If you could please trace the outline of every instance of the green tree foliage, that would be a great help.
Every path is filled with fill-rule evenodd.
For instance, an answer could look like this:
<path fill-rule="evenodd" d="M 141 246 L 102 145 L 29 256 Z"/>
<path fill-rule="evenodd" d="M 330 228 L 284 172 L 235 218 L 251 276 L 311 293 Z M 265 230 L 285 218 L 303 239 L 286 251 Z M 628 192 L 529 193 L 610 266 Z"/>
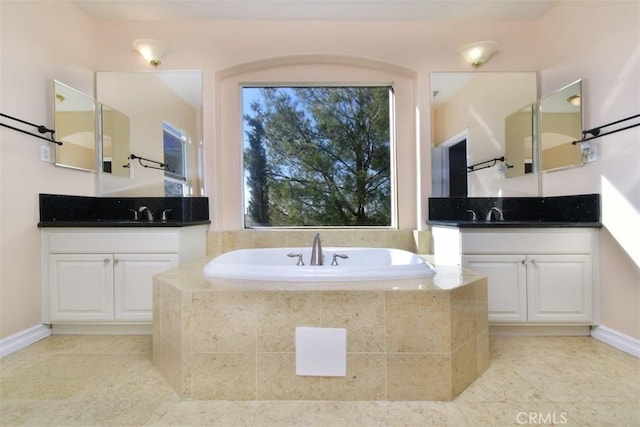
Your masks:
<path fill-rule="evenodd" d="M 250 196 L 248 204 L 248 215 L 252 226 L 266 226 L 270 225 L 269 212 L 269 193 L 268 170 L 266 154 L 264 143 L 265 134 L 262 122 L 261 108 L 259 103 L 255 102 L 250 106 L 254 116 L 245 115 L 244 118 L 250 130 L 246 132 L 249 145 L 245 151 L 244 159 L 245 165 L 247 185 L 250 191 Z"/>
<path fill-rule="evenodd" d="M 255 134 L 262 125 L 260 139 L 266 150 L 266 167 L 263 172 L 267 179 L 270 226 L 382 226 L 391 224 L 390 169 L 390 87 L 297 87 L 293 88 L 261 88 L 263 110 L 252 106 L 253 116 L 245 118 Z M 248 175 L 263 173 L 253 166 Z M 254 192 L 252 188 L 250 204 L 256 204 Z M 250 209 L 249 214 L 257 223 L 258 219 Z"/>

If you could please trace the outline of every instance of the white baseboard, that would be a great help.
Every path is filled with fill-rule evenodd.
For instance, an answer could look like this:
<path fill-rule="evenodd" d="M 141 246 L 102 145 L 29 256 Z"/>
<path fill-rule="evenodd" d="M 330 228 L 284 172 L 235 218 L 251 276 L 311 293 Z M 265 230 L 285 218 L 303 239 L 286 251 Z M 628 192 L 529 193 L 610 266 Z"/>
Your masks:
<path fill-rule="evenodd" d="M 6 337 L 0 340 L 0 358 L 26 347 L 34 343 L 51 335 L 51 330 L 49 326 L 42 324 L 40 324 Z"/>
<path fill-rule="evenodd" d="M 56 323 L 52 325 L 52 333 L 55 335 L 112 335 L 152 335 L 152 323 L 124 324 L 62 324 Z"/>
<path fill-rule="evenodd" d="M 591 332 L 591 329 L 589 325 L 542 325 L 530 324 L 522 325 L 496 324 L 489 324 L 489 335 L 492 336 L 590 336 Z"/>
<path fill-rule="evenodd" d="M 594 339 L 596 339 L 634 356 L 640 359 L 640 340 L 622 333 L 618 331 L 605 326 L 596 326 L 592 328 L 591 335 Z"/>

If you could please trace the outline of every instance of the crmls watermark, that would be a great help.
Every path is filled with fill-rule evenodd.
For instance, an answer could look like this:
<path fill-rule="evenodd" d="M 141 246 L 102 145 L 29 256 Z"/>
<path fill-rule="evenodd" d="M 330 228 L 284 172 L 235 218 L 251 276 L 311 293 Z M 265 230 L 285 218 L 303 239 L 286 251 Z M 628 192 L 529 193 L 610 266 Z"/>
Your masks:
<path fill-rule="evenodd" d="M 555 412 L 518 412 L 516 415 L 516 420 L 517 424 L 524 425 L 528 424 L 531 425 L 562 425 L 568 423 L 567 414 L 564 412 L 557 413 Z"/>

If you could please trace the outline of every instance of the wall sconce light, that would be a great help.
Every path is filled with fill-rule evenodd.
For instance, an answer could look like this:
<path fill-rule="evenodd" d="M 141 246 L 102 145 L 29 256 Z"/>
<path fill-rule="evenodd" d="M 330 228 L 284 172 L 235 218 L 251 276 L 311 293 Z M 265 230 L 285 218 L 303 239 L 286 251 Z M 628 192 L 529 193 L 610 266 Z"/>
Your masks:
<path fill-rule="evenodd" d="M 484 64 L 497 50 L 497 43 L 493 41 L 483 41 L 479 42 L 476 42 L 463 47 L 459 51 L 468 63 L 469 62 L 474 68 L 478 68 Z"/>
<path fill-rule="evenodd" d="M 581 98 L 580 94 L 575 94 L 573 95 L 572 95 L 567 98 L 567 102 L 574 106 L 580 106 L 581 104 Z"/>
<path fill-rule="evenodd" d="M 151 39 L 138 39 L 133 42 L 133 46 L 154 68 L 161 64 L 162 60 L 170 53 L 169 47 L 163 42 Z"/>

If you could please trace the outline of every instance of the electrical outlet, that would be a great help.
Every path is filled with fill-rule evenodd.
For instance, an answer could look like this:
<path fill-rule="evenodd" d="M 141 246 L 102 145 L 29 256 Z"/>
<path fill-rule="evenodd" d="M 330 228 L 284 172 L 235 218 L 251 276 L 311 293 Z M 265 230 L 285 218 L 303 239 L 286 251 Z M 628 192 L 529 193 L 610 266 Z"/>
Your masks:
<path fill-rule="evenodd" d="M 40 147 L 40 157 L 41 161 L 45 162 L 49 162 L 51 161 L 51 157 L 50 148 L 49 146 L 44 145 Z"/>
<path fill-rule="evenodd" d="M 593 162 L 597 160 L 597 146 L 594 144 L 592 144 L 589 151 L 588 152 L 587 158 L 587 162 Z"/>
<path fill-rule="evenodd" d="M 593 162 L 597 160 L 597 147 L 596 145 L 591 143 L 592 142 L 585 142 L 581 144 L 582 158 L 584 163 L 586 163 Z"/>

